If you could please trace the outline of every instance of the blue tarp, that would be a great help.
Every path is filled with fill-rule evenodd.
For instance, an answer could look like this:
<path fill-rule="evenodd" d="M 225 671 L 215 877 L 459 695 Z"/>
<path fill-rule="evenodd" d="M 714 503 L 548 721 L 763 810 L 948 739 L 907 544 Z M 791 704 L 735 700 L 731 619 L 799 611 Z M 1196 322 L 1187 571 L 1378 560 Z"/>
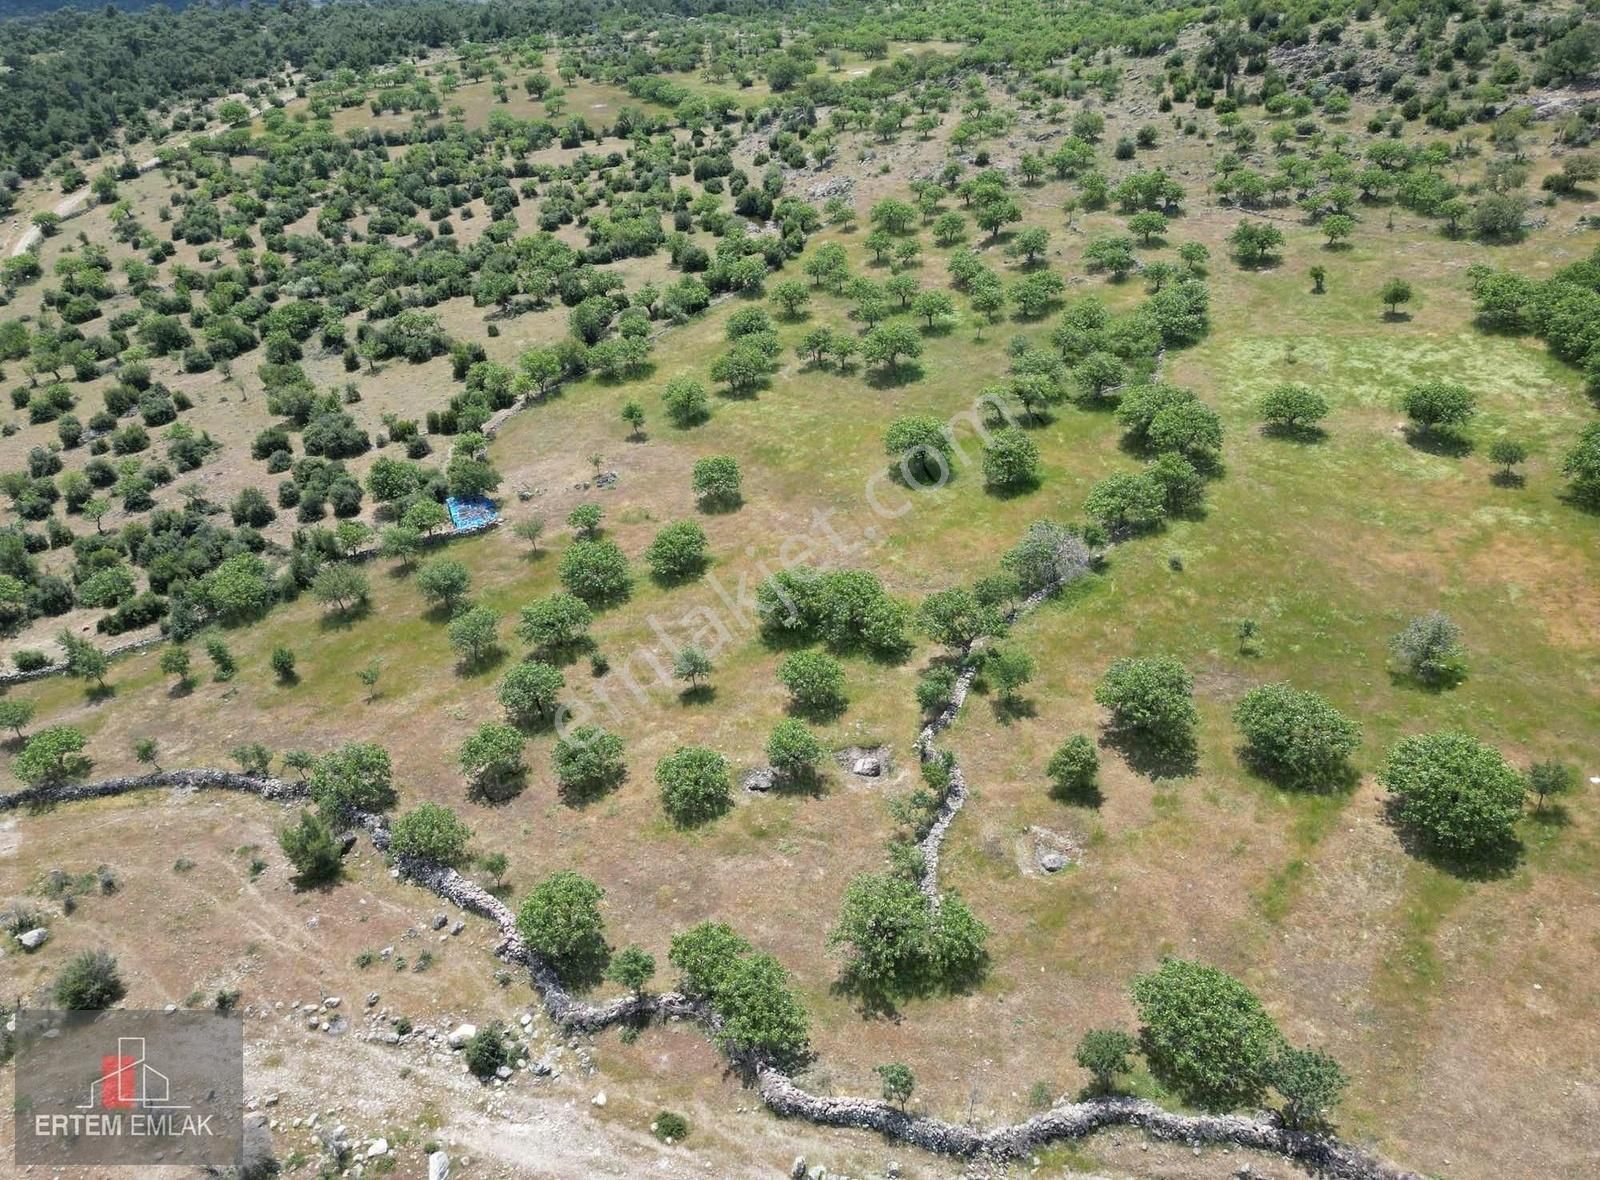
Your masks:
<path fill-rule="evenodd" d="M 498 520 L 498 509 L 492 501 L 485 497 L 448 497 L 445 503 L 454 527 L 458 531 L 470 531 L 483 528 Z"/>

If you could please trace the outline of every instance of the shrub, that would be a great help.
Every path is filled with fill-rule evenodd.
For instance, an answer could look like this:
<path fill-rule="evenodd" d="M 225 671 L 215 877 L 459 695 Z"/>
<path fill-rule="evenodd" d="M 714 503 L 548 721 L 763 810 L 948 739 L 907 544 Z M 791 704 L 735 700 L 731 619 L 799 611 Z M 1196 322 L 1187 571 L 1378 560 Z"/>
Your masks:
<path fill-rule="evenodd" d="M 800 779 L 810 776 L 823 754 L 822 745 L 811 731 L 797 719 L 788 718 L 779 721 L 772 730 L 765 748 L 766 757 L 773 768 L 788 779 Z"/>
<path fill-rule="evenodd" d="M 53 984 L 52 995 L 58 1007 L 73 1011 L 103 1010 L 112 1006 L 127 993 L 119 971 L 116 959 L 104 950 L 86 951 L 74 957 L 63 969 Z"/>
<path fill-rule="evenodd" d="M 1160 746 L 1175 747 L 1191 744 L 1198 715 L 1192 697 L 1193 680 L 1181 663 L 1169 657 L 1127 657 L 1114 662 L 1102 678 L 1095 692 L 1095 701 L 1110 711 L 1113 729 Z"/>
<path fill-rule="evenodd" d="M 1264 772 L 1290 786 L 1315 787 L 1332 783 L 1346 766 L 1347 759 L 1360 746 L 1361 728 L 1357 723 L 1345 717 L 1315 693 L 1294 689 L 1286 684 L 1260 685 L 1245 695 L 1234 710 L 1234 719 L 1246 741 L 1246 757 Z"/>
<path fill-rule="evenodd" d="M 330 825 L 320 815 L 308 810 L 302 810 L 298 824 L 279 830 L 278 837 L 280 847 L 296 871 L 297 885 L 312 886 L 336 879 L 341 872 L 341 848 Z"/>
<path fill-rule="evenodd" d="M 492 1021 L 475 1032 L 464 1045 L 463 1054 L 466 1064 L 475 1077 L 486 1080 L 494 1076 L 501 1067 L 508 1064 L 510 1059 L 510 1049 L 505 1033 L 504 1025 L 497 1021 Z"/>
<path fill-rule="evenodd" d="M 655 974 L 656 964 L 653 956 L 636 945 L 621 949 L 611 960 L 606 971 L 607 978 L 637 994 L 641 992 Z"/>
<path fill-rule="evenodd" d="M 670 963 L 681 971 L 679 987 L 687 995 L 703 998 L 713 998 L 725 982 L 729 966 L 739 957 L 752 949 L 750 944 L 724 923 L 704 921 L 674 936 L 671 941 L 668 958 Z"/>
<path fill-rule="evenodd" d="M 86 736 L 73 726 L 57 725 L 42 729 L 29 739 L 12 763 L 13 772 L 19 780 L 31 786 L 64 782 L 86 774 L 92 762 L 81 753 L 87 744 Z"/>
<path fill-rule="evenodd" d="M 1075 1053 L 1075 1062 L 1091 1074 L 1094 1088 L 1100 1092 L 1110 1092 L 1115 1086 L 1116 1078 L 1130 1070 L 1129 1057 L 1136 1047 L 1136 1043 L 1130 1035 L 1118 1029 L 1097 1029 L 1086 1032 L 1080 1040 Z"/>
<path fill-rule="evenodd" d="M 655 773 L 663 808 L 670 819 L 681 828 L 706 822 L 723 814 L 732 804 L 731 784 L 727 762 L 721 755 L 705 747 L 681 746 L 658 762 Z"/>
<path fill-rule="evenodd" d="M 821 652 L 802 651 L 793 653 L 782 661 L 777 671 L 777 679 L 789 692 L 793 705 L 800 710 L 815 713 L 824 713 L 838 709 L 844 702 L 844 679 L 842 665 L 835 659 Z"/>
<path fill-rule="evenodd" d="M 1435 611 L 1415 618 L 1391 641 L 1390 651 L 1419 682 L 1431 687 L 1446 687 L 1457 683 L 1465 677 L 1467 669 L 1465 650 L 1461 643 L 1461 631 L 1443 612 Z"/>
<path fill-rule="evenodd" d="M 467 859 L 467 846 L 471 838 L 471 831 L 451 809 L 432 802 L 424 802 L 397 818 L 391 830 L 389 852 L 394 858 L 427 860 L 458 869 Z"/>
<path fill-rule="evenodd" d="M 561 737 L 552 749 L 552 760 L 559 789 L 568 801 L 580 801 L 605 793 L 621 783 L 627 774 L 623 742 L 621 738 L 595 725 L 580 725 Z"/>
<path fill-rule="evenodd" d="M 1333 1057 L 1319 1050 L 1285 1047 L 1272 1064 L 1270 1072 L 1271 1084 L 1285 1100 L 1280 1117 L 1292 1129 L 1315 1129 L 1325 1125 L 1329 1114 L 1338 1103 L 1349 1080 Z"/>
<path fill-rule="evenodd" d="M 631 588 L 631 579 L 626 558 L 612 539 L 576 540 L 563 554 L 558 567 L 558 578 L 570 593 L 589 604 L 594 605 L 621 600 L 627 596 Z"/>
<path fill-rule="evenodd" d="M 547 958 L 564 979 L 581 978 L 597 970 L 609 953 L 604 937 L 604 924 L 598 906 L 605 892 L 591 880 L 572 870 L 561 870 L 547 877 L 531 890 L 518 912 L 517 929 L 531 949 Z"/>
<path fill-rule="evenodd" d="M 1099 759 L 1094 744 L 1087 736 L 1079 734 L 1067 738 L 1052 755 L 1047 766 L 1047 772 L 1052 784 L 1052 796 L 1066 801 L 1081 800 L 1093 796 L 1098 790 Z"/>
<path fill-rule="evenodd" d="M 1506 762 L 1499 751 L 1457 731 L 1404 737 L 1392 749 L 1378 779 L 1391 792 L 1395 817 L 1401 825 L 1417 834 L 1427 846 L 1450 854 L 1474 856 L 1510 841 L 1524 805 L 1526 783 Z"/>
<path fill-rule="evenodd" d="M 511 726 L 498 723 L 484 723 L 462 743 L 458 755 L 458 764 L 476 792 L 491 798 L 499 798 L 520 779 L 525 769 L 523 758 L 524 737 L 522 733 Z"/>
<path fill-rule="evenodd" d="M 680 1114 L 669 1110 L 662 1110 L 651 1123 L 651 1131 L 659 1140 L 670 1145 L 684 1140 L 690 1133 L 691 1128 L 687 1119 Z"/>
<path fill-rule="evenodd" d="M 1269 1081 L 1271 1068 L 1284 1043 L 1280 1032 L 1257 998 L 1241 983 L 1225 973 L 1199 963 L 1167 957 L 1157 970 L 1136 977 L 1131 990 L 1142 1021 L 1141 1036 L 1145 1055 L 1158 1075 L 1192 1102 L 1209 1108 L 1225 1109 L 1259 1101 Z"/>
<path fill-rule="evenodd" d="M 515 665 L 502 677 L 497 688 L 497 698 L 514 724 L 525 725 L 546 720 L 553 716 L 559 704 L 559 694 L 565 686 L 565 677 L 558 668 L 540 661 L 528 660 Z"/>
<path fill-rule="evenodd" d="M 355 811 L 382 812 L 393 806 L 396 796 L 392 783 L 392 772 L 388 752 L 380 745 L 359 742 L 348 744 L 318 758 L 313 765 L 309 779 L 309 791 L 322 813 L 331 822 L 342 823 Z"/>

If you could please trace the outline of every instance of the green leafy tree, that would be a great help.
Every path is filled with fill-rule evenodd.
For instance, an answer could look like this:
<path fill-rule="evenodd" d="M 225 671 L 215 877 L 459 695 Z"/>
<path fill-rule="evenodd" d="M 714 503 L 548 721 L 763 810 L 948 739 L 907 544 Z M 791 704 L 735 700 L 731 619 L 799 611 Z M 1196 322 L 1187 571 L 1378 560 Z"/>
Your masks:
<path fill-rule="evenodd" d="M 874 1072 L 878 1074 L 882 1084 L 882 1094 L 885 1101 L 894 1103 L 904 1109 L 909 1101 L 915 1089 L 915 1080 L 913 1072 L 908 1066 L 898 1063 L 886 1063 L 874 1067 Z"/>
<path fill-rule="evenodd" d="M 332 822 L 342 824 L 359 812 L 382 812 L 393 806 L 396 796 L 392 782 L 392 768 L 387 750 L 374 743 L 352 742 L 319 757 L 313 765 L 309 779 L 309 792 L 324 816 Z"/>
<path fill-rule="evenodd" d="M 705 421 L 710 415 L 710 399 L 703 385 L 689 377 L 677 377 L 668 382 L 662 393 L 662 403 L 669 420 L 678 428 L 687 428 Z"/>
<path fill-rule="evenodd" d="M 471 584 L 471 574 L 462 562 L 451 558 L 440 557 L 428 560 L 419 568 L 414 581 L 417 590 L 431 605 L 450 612 L 467 594 Z"/>
<path fill-rule="evenodd" d="M 1146 1056 L 1157 1076 L 1193 1103 L 1212 1109 L 1226 1109 L 1259 1102 L 1271 1080 L 1272 1066 L 1283 1047 L 1283 1036 L 1258 999 L 1240 982 L 1218 969 L 1168 956 L 1156 970 L 1136 977 L 1131 991 L 1141 1019 L 1141 1038 Z"/>
<path fill-rule="evenodd" d="M 681 746 L 658 762 L 655 775 L 663 808 L 671 821 L 680 827 L 696 826 L 717 818 L 732 806 L 732 790 L 727 760 L 714 751 L 700 746 Z"/>
<path fill-rule="evenodd" d="M 1329 412 L 1327 398 L 1304 384 L 1285 383 L 1276 386 L 1260 399 L 1256 410 L 1264 420 L 1277 429 L 1288 432 L 1302 431 L 1315 427 Z"/>
<path fill-rule="evenodd" d="M 1390 317 L 1396 316 L 1401 305 L 1411 302 L 1414 293 L 1411 283 L 1404 279 L 1396 277 L 1386 280 L 1380 289 L 1379 296 L 1386 309 L 1386 314 Z"/>
<path fill-rule="evenodd" d="M 12 763 L 12 769 L 17 778 L 30 786 L 56 784 L 82 777 L 90 767 L 90 760 L 81 752 L 86 748 L 87 739 L 79 729 L 65 724 L 42 728 L 28 740 Z"/>
<path fill-rule="evenodd" d="M 476 1030 L 463 1047 L 463 1058 L 469 1070 L 475 1077 L 486 1081 L 495 1077 L 500 1069 L 511 1061 L 511 1049 L 504 1025 L 498 1021 L 492 1021 Z"/>
<path fill-rule="evenodd" d="M 1542 811 L 1548 798 L 1557 798 L 1574 793 L 1579 785 L 1578 771 L 1570 765 L 1553 760 L 1533 763 L 1527 772 L 1527 788 L 1534 795 L 1536 808 Z"/>
<path fill-rule="evenodd" d="M 1279 1116 L 1285 1125 L 1296 1130 L 1316 1130 L 1326 1126 L 1329 1116 L 1340 1100 L 1349 1080 L 1335 1059 L 1321 1050 L 1284 1047 L 1270 1066 L 1270 1082 L 1285 1101 Z"/>
<path fill-rule="evenodd" d="M 1181 663 L 1170 657 L 1125 657 L 1114 662 L 1103 676 L 1095 691 L 1095 701 L 1108 710 L 1113 730 L 1161 747 L 1180 747 L 1192 744 L 1199 715 L 1193 700 L 1193 679 Z"/>
<path fill-rule="evenodd" d="M 1120 1029 L 1093 1029 L 1085 1033 L 1079 1042 L 1075 1052 L 1075 1062 L 1091 1075 L 1093 1089 L 1099 1093 L 1109 1093 L 1115 1089 L 1117 1077 L 1129 1072 L 1131 1068 L 1130 1057 L 1137 1045 L 1133 1037 Z"/>
<path fill-rule="evenodd" d="M 1570 481 L 1569 494 L 1574 503 L 1593 509 L 1600 508 L 1600 423 L 1590 423 L 1581 433 L 1578 441 L 1563 459 L 1562 472 Z"/>
<path fill-rule="evenodd" d="M 615 542 L 608 538 L 576 541 L 565 550 L 558 566 L 558 577 L 568 592 L 587 603 L 593 605 L 620 601 L 628 596 L 633 580 L 625 556 Z"/>
<path fill-rule="evenodd" d="M 690 686 L 691 691 L 696 690 L 712 675 L 714 668 L 711 658 L 701 648 L 691 645 L 681 649 L 675 654 L 673 662 L 673 673 L 676 679 L 687 682 Z"/>
<path fill-rule="evenodd" d="M 1475 409 L 1475 396 L 1460 383 L 1438 380 L 1431 380 L 1410 387 L 1402 397 L 1401 407 L 1418 431 L 1426 437 L 1442 429 L 1453 430 L 1464 425 L 1473 416 Z"/>
<path fill-rule="evenodd" d="M 906 483 L 916 488 L 938 487 L 947 482 L 950 475 L 954 444 L 949 433 L 937 418 L 924 415 L 909 415 L 894 418 L 884 435 L 885 451 Z"/>
<path fill-rule="evenodd" d="M 812 776 L 823 755 L 823 747 L 812 731 L 797 719 L 787 718 L 779 721 L 772 729 L 765 747 L 766 758 L 773 769 L 790 781 L 803 781 Z"/>
<path fill-rule="evenodd" d="M 707 537 L 702 527 L 692 519 L 670 523 L 662 528 L 646 551 L 645 557 L 653 575 L 659 581 L 670 583 L 680 582 L 699 574 L 706 565 Z"/>
<path fill-rule="evenodd" d="M 516 632 L 518 638 L 537 651 L 558 652 L 573 646 L 582 638 L 592 622 L 593 612 L 582 599 L 571 593 L 557 592 L 522 608 Z"/>
<path fill-rule="evenodd" d="M 989 488 L 1005 492 L 1012 492 L 1033 487 L 1038 483 L 1040 464 L 1039 452 L 1031 437 L 1015 427 L 1001 430 L 992 435 L 985 447 L 983 462 L 985 482 Z"/>
<path fill-rule="evenodd" d="M 0 698 L 0 728 L 12 730 L 20 741 L 24 735 L 23 730 L 34 719 L 36 708 L 34 701 L 18 698 Z"/>
<path fill-rule="evenodd" d="M 490 799 L 502 798 L 519 781 L 525 770 L 523 757 L 524 739 L 522 733 L 510 725 L 489 722 L 481 725 L 462 744 L 458 753 L 458 764 L 476 793 Z"/>
<path fill-rule="evenodd" d="M 605 892 L 590 879 L 572 870 L 563 870 L 554 873 L 534 886 L 520 907 L 516 922 L 518 931 L 532 950 L 548 959 L 565 981 L 581 980 L 596 975 L 609 956 L 600 907 Z"/>
<path fill-rule="evenodd" d="M 805 713 L 820 714 L 836 711 L 845 703 L 843 669 L 836 659 L 821 652 L 799 651 L 788 655 L 777 668 L 777 678 L 788 692 L 793 706 Z"/>
<path fill-rule="evenodd" d="M 1234 719 L 1245 739 L 1245 754 L 1250 762 L 1286 785 L 1313 789 L 1337 782 L 1347 767 L 1347 760 L 1360 745 L 1361 728 L 1313 692 L 1297 690 L 1286 684 L 1267 684 L 1250 690 L 1235 707 Z"/>
<path fill-rule="evenodd" d="M 429 861 L 458 869 L 468 861 L 467 847 L 471 839 L 471 831 L 450 808 L 428 801 L 420 804 L 400 816 L 392 825 L 388 854 L 397 859 L 411 859 Z"/>
<path fill-rule="evenodd" d="M 358 568 L 343 562 L 335 562 L 324 566 L 314 577 L 311 588 L 313 597 L 317 602 L 334 608 L 337 612 L 344 613 L 366 604 L 370 596 L 370 584 L 366 576 Z"/>
<path fill-rule="evenodd" d="M 729 456 L 709 456 L 696 461 L 692 470 L 691 485 L 697 500 L 704 509 L 718 511 L 737 507 L 741 501 L 742 476 L 738 462 Z"/>
<path fill-rule="evenodd" d="M 535 660 L 528 660 L 518 664 L 506 672 L 497 686 L 496 695 L 512 724 L 525 726 L 546 722 L 554 716 L 559 705 L 561 692 L 565 686 L 565 677 L 557 667 Z"/>
<path fill-rule="evenodd" d="M 1052 796 L 1065 801 L 1081 801 L 1095 796 L 1098 791 L 1099 759 L 1093 741 L 1083 734 L 1068 737 L 1053 753 L 1047 766 Z"/>
<path fill-rule="evenodd" d="M 465 667 L 470 669 L 482 666 L 499 648 L 498 617 L 492 609 L 482 605 L 469 607 L 458 612 L 448 624 L 447 633 L 450 644 L 460 657 Z"/>
<path fill-rule="evenodd" d="M 173 645 L 164 649 L 158 661 L 159 670 L 165 675 L 178 677 L 174 687 L 180 691 L 187 690 L 192 684 L 191 673 L 192 659 L 188 649 L 179 645 Z"/>
<path fill-rule="evenodd" d="M 656 961 L 649 953 L 636 946 L 627 946 L 613 956 L 606 970 L 607 978 L 637 995 L 641 994 L 656 973 Z"/>
<path fill-rule="evenodd" d="M 582 802 L 599 796 L 613 789 L 625 779 L 628 774 L 622 738 L 597 725 L 579 725 L 558 739 L 552 750 L 552 761 L 559 790 L 569 802 Z"/>
<path fill-rule="evenodd" d="M 296 870 L 296 883 L 302 887 L 310 887 L 336 880 L 341 873 L 341 848 L 333 830 L 326 820 L 313 811 L 302 810 L 298 823 L 278 831 L 278 841 L 283 853 Z"/>
<path fill-rule="evenodd" d="M 1523 811 L 1526 781 L 1508 765 L 1499 751 L 1461 732 L 1441 732 L 1404 737 L 1392 748 L 1378 779 L 1392 794 L 1395 819 L 1433 849 L 1455 856 L 1474 857 L 1502 848 L 1514 838 L 1514 828 Z"/>

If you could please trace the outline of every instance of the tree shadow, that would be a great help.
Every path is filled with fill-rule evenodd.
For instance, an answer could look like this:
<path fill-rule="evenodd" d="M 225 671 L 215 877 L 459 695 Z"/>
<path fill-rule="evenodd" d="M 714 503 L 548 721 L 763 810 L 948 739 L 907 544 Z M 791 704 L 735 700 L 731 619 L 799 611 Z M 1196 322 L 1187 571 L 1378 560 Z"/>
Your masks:
<path fill-rule="evenodd" d="M 1405 431 L 1408 444 L 1421 452 L 1441 457 L 1460 458 L 1470 454 L 1474 449 L 1471 440 L 1453 431 L 1436 428 L 1429 430 L 1408 426 Z"/>
<path fill-rule="evenodd" d="M 1411 313 L 1398 310 L 1385 310 L 1380 316 L 1381 321 L 1389 323 L 1401 323 L 1410 322 L 1413 318 Z"/>
<path fill-rule="evenodd" d="M 109 683 L 102 682 L 85 686 L 84 697 L 91 704 L 98 705 L 114 699 L 118 692 L 117 686 Z"/>
<path fill-rule="evenodd" d="M 697 502 L 700 511 L 708 515 L 727 515 L 738 511 L 745 504 L 742 494 L 729 497 L 720 497 L 712 499 L 704 499 Z"/>
<path fill-rule="evenodd" d="M 1313 445 L 1325 441 L 1329 434 L 1322 427 L 1311 424 L 1269 423 L 1262 426 L 1260 432 L 1263 437 L 1305 445 Z"/>
<path fill-rule="evenodd" d="M 581 810 L 607 797 L 620 787 L 627 777 L 627 768 L 619 768 L 614 772 L 580 783 L 558 784 L 557 795 L 565 805 L 576 810 Z"/>
<path fill-rule="evenodd" d="M 890 367 L 869 368 L 863 380 L 871 388 L 879 390 L 894 389 L 919 380 L 924 376 L 925 371 L 920 364 L 912 360 L 902 360 L 897 365 Z"/>
<path fill-rule="evenodd" d="M 1522 489 L 1526 484 L 1526 478 L 1522 473 L 1506 469 L 1501 469 L 1493 473 L 1490 477 L 1490 483 L 1497 487 L 1508 489 Z"/>
<path fill-rule="evenodd" d="M 1163 740 L 1132 730 L 1108 730 L 1102 734 L 1099 744 L 1118 753 L 1135 772 L 1154 781 L 1192 777 L 1198 771 L 1198 750 L 1192 734 L 1179 741 Z"/>
<path fill-rule="evenodd" d="M 1391 687 L 1407 688 L 1439 695 L 1454 689 L 1466 680 L 1468 674 L 1463 670 L 1457 669 L 1431 676 L 1424 676 L 1410 669 L 1390 667 L 1387 671 Z"/>
<path fill-rule="evenodd" d="M 1008 726 L 1019 720 L 1028 719 L 1038 715 L 1037 707 L 1031 699 L 1016 695 L 996 695 L 991 701 L 991 709 L 996 720 L 1000 725 Z"/>
<path fill-rule="evenodd" d="M 803 703 L 792 699 L 786 704 L 785 711 L 787 715 L 817 724 L 831 723 L 844 713 L 848 706 L 848 701 L 842 695 L 831 700 Z"/>
<path fill-rule="evenodd" d="M 1050 792 L 1051 798 L 1062 803 L 1097 810 L 1103 805 L 1104 795 L 1097 778 L 1095 782 L 1085 785 L 1076 785 L 1067 789 L 1053 788 Z"/>
<path fill-rule="evenodd" d="M 469 801 L 488 806 L 501 806 L 515 799 L 526 789 L 528 772 L 525 767 L 515 773 L 475 779 L 469 786 L 467 793 Z"/>
<path fill-rule="evenodd" d="M 463 656 L 454 666 L 455 673 L 459 676 L 470 676 L 493 670 L 505 662 L 508 654 L 504 646 L 497 644 L 474 656 Z"/>
<path fill-rule="evenodd" d="M 1040 488 L 1042 482 L 1036 475 L 1027 479 L 1001 485 L 985 484 L 985 493 L 998 501 L 1008 501 L 1032 494 Z"/>
<path fill-rule="evenodd" d="M 653 584 L 660 589 L 670 589 L 687 585 L 701 578 L 709 566 L 709 559 L 702 557 L 689 568 L 677 573 L 665 573 L 653 571 L 649 575 Z"/>
<path fill-rule="evenodd" d="M 795 771 L 779 771 L 773 768 L 771 792 L 781 796 L 791 797 L 820 798 L 827 794 L 827 776 L 813 767 L 805 767 Z"/>
<path fill-rule="evenodd" d="M 318 629 L 323 632 L 347 632 L 357 623 L 368 617 L 373 610 L 369 601 L 362 601 L 345 608 L 326 612 L 318 618 Z"/>

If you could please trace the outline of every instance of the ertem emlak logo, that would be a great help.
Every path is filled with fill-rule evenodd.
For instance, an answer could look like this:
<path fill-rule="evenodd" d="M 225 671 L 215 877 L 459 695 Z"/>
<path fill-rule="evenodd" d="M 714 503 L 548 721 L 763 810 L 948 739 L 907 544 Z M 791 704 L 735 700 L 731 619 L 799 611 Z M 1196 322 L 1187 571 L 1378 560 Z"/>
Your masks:
<path fill-rule="evenodd" d="M 242 1022 L 237 1014 L 119 1010 L 96 1013 L 25 1010 L 18 1014 L 15 1129 L 16 1162 L 55 1165 L 237 1165 L 242 1157 L 243 1123 Z"/>

